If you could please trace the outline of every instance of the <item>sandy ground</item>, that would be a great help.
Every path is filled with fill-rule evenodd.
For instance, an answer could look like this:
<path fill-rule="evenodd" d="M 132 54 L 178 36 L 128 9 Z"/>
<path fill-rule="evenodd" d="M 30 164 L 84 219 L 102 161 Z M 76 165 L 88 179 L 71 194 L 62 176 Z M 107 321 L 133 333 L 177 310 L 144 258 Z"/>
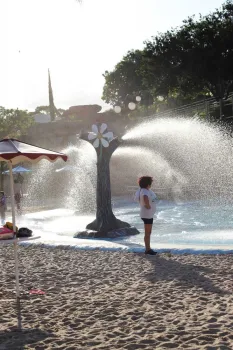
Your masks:
<path fill-rule="evenodd" d="M 81 251 L 59 248 L 51 249 L 31 246 L 19 248 L 20 264 L 21 308 L 23 332 L 18 332 L 14 329 L 17 324 L 15 298 L 14 258 L 12 246 L 0 246 L 0 263 L 1 268 L 0 279 L 0 350 L 37 349 L 35 350 L 50 349 L 82 350 L 91 349 L 123 349 L 127 350 L 142 349 L 206 349 L 233 349 L 233 255 L 170 255 L 147 256 L 139 254 L 117 252 Z M 41 289 L 47 293 L 41 296 L 27 294 L 31 287 Z"/>

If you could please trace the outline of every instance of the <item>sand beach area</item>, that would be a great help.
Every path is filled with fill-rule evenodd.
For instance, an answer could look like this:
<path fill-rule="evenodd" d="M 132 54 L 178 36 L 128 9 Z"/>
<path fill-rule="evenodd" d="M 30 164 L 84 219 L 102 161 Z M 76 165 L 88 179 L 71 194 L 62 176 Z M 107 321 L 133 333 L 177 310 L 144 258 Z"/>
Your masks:
<path fill-rule="evenodd" d="M 97 250 L 91 251 L 77 250 L 59 247 L 51 248 L 36 246 L 19 247 L 21 302 L 21 308 L 23 331 L 18 333 L 15 328 L 17 324 L 15 298 L 14 254 L 12 246 L 4 245 L 0 247 L 0 262 L 1 266 L 0 281 L 0 350 L 42 349 L 85 350 L 108 350 L 123 349 L 127 350 L 142 349 L 191 349 L 196 350 L 233 349 L 233 255 L 176 255 L 160 254 L 156 256 L 148 256 L 136 253 L 101 251 Z M 32 288 L 44 290 L 45 295 L 29 295 L 28 290 Z"/>

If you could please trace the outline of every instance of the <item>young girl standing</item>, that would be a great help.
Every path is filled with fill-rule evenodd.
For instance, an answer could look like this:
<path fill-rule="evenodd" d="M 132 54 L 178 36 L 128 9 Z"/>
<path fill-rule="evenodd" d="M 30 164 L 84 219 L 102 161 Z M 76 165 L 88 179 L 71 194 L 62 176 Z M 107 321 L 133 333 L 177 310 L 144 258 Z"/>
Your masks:
<path fill-rule="evenodd" d="M 156 196 L 154 192 L 150 190 L 153 180 L 153 178 L 149 176 L 144 176 L 140 178 L 139 177 L 138 183 L 140 188 L 139 189 L 136 193 L 135 198 L 139 201 L 140 207 L 140 214 L 141 218 L 144 223 L 145 233 L 144 239 L 145 245 L 145 254 L 154 255 L 158 254 L 153 250 L 151 249 L 150 244 L 150 238 L 152 230 L 153 222 L 153 218 L 156 211 Z"/>

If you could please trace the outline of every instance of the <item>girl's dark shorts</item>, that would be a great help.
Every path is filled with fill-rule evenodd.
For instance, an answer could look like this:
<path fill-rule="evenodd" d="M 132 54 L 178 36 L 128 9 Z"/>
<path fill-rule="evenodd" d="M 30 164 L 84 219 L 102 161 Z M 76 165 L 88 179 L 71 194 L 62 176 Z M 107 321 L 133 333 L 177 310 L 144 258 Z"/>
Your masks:
<path fill-rule="evenodd" d="M 152 226 L 153 222 L 153 218 L 150 219 L 146 218 L 141 218 L 145 225 L 146 224 L 151 224 Z"/>

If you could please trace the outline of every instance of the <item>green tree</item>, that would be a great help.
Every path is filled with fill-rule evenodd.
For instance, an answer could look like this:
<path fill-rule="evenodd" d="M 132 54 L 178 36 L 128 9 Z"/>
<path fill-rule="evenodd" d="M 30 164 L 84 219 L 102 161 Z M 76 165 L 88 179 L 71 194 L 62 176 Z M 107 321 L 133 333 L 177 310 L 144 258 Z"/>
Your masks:
<path fill-rule="evenodd" d="M 135 51 L 131 51 L 124 57 L 122 61 L 118 63 L 113 71 L 111 72 L 106 71 L 104 75 L 105 83 L 103 93 L 103 98 L 107 103 L 116 104 L 125 104 L 138 92 L 145 89 L 143 82 L 142 68 L 143 66 L 143 55 L 142 51 L 139 50 Z"/>
<path fill-rule="evenodd" d="M 29 114 L 26 110 L 12 109 L 5 109 L 4 107 L 0 107 L 0 136 L 3 137 L 7 136 L 12 137 L 19 137 L 27 134 L 28 128 L 34 124 L 34 120 Z"/>
<path fill-rule="evenodd" d="M 206 16 L 201 16 L 196 21 L 195 17 L 191 17 L 185 20 L 181 28 L 163 34 L 154 38 L 153 42 L 147 43 L 145 50 L 156 56 L 163 59 L 164 64 L 168 71 L 176 77 L 177 81 L 164 80 L 169 84 L 170 91 L 177 88 L 183 95 L 192 94 L 197 94 L 201 91 L 214 96 L 217 101 L 227 98 L 233 87 L 233 70 L 232 66 L 233 54 L 233 5 L 232 1 L 228 1 L 223 5 L 221 10 L 218 10 Z"/>
<path fill-rule="evenodd" d="M 33 115 L 42 113 L 43 114 L 50 114 L 50 106 L 38 106 L 36 107 L 34 112 L 31 112 L 28 114 Z M 55 112 L 56 116 L 62 117 L 62 115 L 65 110 L 61 108 L 56 108 L 56 106 L 54 106 L 55 108 Z"/>
<path fill-rule="evenodd" d="M 3 138 L 7 136 L 13 138 L 18 138 L 27 134 L 29 127 L 34 124 L 34 120 L 26 110 L 12 109 L 5 109 L 4 107 L 0 107 L 0 137 Z M 5 162 L 1 162 L 0 171 L 0 186 L 1 190 L 3 187 L 3 181 L 4 177 L 2 176 L 2 172 L 7 169 L 5 169 Z"/>
<path fill-rule="evenodd" d="M 54 121 L 55 120 L 56 110 L 54 103 L 53 92 L 51 82 L 50 72 L 48 69 L 48 80 L 49 96 L 49 110 L 51 121 Z"/>
<path fill-rule="evenodd" d="M 37 108 L 36 106 L 35 112 L 31 112 L 32 115 L 37 114 L 38 112 L 38 114 L 42 113 L 45 114 L 49 114 L 50 112 L 50 106 L 38 106 Z"/>
<path fill-rule="evenodd" d="M 184 21 L 181 27 L 166 32 L 153 37 L 151 41 L 146 42 L 143 50 L 132 51 L 127 54 L 120 63 L 118 63 L 113 72 L 105 72 L 105 84 L 103 92 L 103 98 L 107 103 L 116 104 L 124 103 L 127 95 L 133 96 L 140 94 L 142 98 L 141 104 L 148 105 L 157 102 L 157 97 L 161 95 L 165 98 L 164 104 L 176 100 L 180 100 L 187 103 L 200 98 L 200 96 L 214 96 L 217 101 L 220 101 L 220 105 L 233 89 L 233 70 L 232 66 L 233 58 L 233 4 L 232 0 L 228 0 L 221 8 L 206 16 L 200 16 L 197 20 L 195 17 L 191 17 Z"/>

